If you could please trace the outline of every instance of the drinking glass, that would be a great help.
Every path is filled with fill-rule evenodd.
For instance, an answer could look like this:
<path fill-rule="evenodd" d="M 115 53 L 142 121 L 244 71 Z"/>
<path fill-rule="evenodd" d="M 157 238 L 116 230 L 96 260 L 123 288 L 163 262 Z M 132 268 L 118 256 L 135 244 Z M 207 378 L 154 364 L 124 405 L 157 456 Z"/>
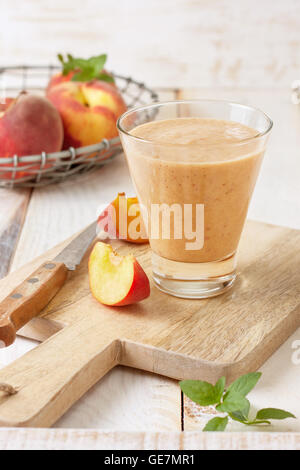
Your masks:
<path fill-rule="evenodd" d="M 142 206 L 152 254 L 152 266 L 154 282 L 159 289 L 171 295 L 186 298 L 206 298 L 221 294 L 232 286 L 236 277 L 237 251 L 249 204 L 258 175 L 272 125 L 271 119 L 261 110 L 248 106 L 230 102 L 214 100 L 192 100 L 158 103 L 130 110 L 124 113 L 119 119 L 117 125 L 132 179 L 139 201 Z M 172 120 L 175 126 L 177 118 L 197 118 L 227 121 L 242 124 L 254 129 L 253 136 L 232 142 L 221 138 L 209 144 L 195 133 L 195 142 L 185 142 L 184 134 L 179 141 L 170 142 L 151 134 L 151 126 L 146 139 L 134 135 L 136 127 L 153 121 Z"/>

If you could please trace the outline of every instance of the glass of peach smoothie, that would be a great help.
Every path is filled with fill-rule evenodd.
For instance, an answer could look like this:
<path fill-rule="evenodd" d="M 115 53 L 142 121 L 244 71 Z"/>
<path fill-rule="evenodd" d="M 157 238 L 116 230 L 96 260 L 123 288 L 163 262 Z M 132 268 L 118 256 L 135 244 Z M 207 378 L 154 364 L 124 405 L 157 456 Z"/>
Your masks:
<path fill-rule="evenodd" d="M 272 121 L 265 113 L 249 106 L 217 100 L 194 100 L 159 103 L 131 110 L 123 114 L 118 121 L 118 128 L 131 175 L 143 213 L 152 252 L 153 279 L 158 289 L 175 296 L 187 298 L 206 298 L 221 294 L 232 286 L 236 277 L 237 249 L 253 191 L 272 126 Z"/>

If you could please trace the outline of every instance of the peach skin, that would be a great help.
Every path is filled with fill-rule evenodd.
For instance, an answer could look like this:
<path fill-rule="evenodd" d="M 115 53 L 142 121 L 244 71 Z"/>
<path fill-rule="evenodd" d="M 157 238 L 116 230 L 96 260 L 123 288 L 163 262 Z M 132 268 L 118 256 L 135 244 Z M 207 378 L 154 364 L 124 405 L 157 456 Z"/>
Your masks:
<path fill-rule="evenodd" d="M 119 116 L 127 109 L 124 101 L 116 87 L 110 84 L 96 80 L 88 82 L 80 82 L 70 81 L 62 83 L 48 90 L 47 95 L 48 98 L 58 110 L 62 118 L 64 127 L 64 148 L 85 146 L 95 144 L 105 138 L 110 139 L 117 136 L 116 122 Z"/>
<path fill-rule="evenodd" d="M 63 139 L 63 127 L 61 118 L 58 112 L 52 104 L 45 98 L 25 93 L 22 93 L 15 99 L 8 98 L 0 111 L 0 163 L 2 158 L 8 157 L 40 154 L 43 151 L 47 153 L 55 152 L 61 150 Z M 11 179 L 12 172 L 1 171 L 1 167 L 5 165 L 0 165 L 0 174 L 1 177 Z M 20 178 L 28 174 L 26 172 L 17 172 L 15 177 Z M 28 164 L 24 163 L 18 165 L 23 166 Z"/>
<path fill-rule="evenodd" d="M 132 255 L 122 256 L 118 255 L 109 244 L 97 241 L 90 255 L 88 267 L 90 287 L 92 294 L 100 303 L 111 306 L 124 306 L 139 302 L 147 298 L 150 294 L 150 286 L 148 277 L 136 259 Z"/>

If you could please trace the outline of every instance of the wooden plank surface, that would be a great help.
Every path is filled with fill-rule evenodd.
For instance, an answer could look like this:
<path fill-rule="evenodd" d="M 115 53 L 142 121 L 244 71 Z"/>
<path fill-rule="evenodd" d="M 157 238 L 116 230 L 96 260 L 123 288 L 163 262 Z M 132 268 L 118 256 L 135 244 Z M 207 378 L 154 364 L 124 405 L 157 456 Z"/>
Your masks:
<path fill-rule="evenodd" d="M 260 432 L 246 433 L 213 433 L 187 432 L 183 433 L 175 432 L 136 432 L 102 431 L 95 429 L 84 430 L 50 429 L 0 429 L 0 448 L 4 450 L 24 450 L 28 449 L 43 450 L 71 450 L 75 449 L 86 450 L 210 450 L 300 450 L 300 433 L 264 433 Z"/>
<path fill-rule="evenodd" d="M 181 394 L 177 382 L 171 379 L 130 368 L 119 366 L 112 370 L 80 400 L 60 420 L 55 423 L 55 428 L 73 428 L 76 421 L 76 427 L 81 428 L 101 427 L 102 430 L 125 431 L 131 430 L 138 431 L 164 431 L 181 430 Z"/>

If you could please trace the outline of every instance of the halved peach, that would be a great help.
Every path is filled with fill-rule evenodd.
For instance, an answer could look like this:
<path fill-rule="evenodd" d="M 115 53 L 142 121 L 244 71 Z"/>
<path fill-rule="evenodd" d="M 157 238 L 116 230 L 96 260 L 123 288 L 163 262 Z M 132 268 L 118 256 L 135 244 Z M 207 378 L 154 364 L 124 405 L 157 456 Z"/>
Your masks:
<path fill-rule="evenodd" d="M 129 242 L 139 244 L 148 243 L 149 241 L 147 237 L 146 230 L 141 213 L 141 209 L 137 197 L 126 197 L 125 192 L 121 192 L 107 208 L 100 215 L 98 219 L 98 227 L 108 233 L 111 237 L 115 234 L 116 237 Z"/>
<path fill-rule="evenodd" d="M 97 242 L 92 251 L 89 260 L 89 279 L 91 292 L 96 299 L 103 304 L 111 306 L 123 306 L 136 303 L 147 298 L 150 294 L 150 286 L 148 277 L 134 256 L 130 255 L 122 256 L 117 254 L 113 249 L 111 245 L 101 242 Z"/>

